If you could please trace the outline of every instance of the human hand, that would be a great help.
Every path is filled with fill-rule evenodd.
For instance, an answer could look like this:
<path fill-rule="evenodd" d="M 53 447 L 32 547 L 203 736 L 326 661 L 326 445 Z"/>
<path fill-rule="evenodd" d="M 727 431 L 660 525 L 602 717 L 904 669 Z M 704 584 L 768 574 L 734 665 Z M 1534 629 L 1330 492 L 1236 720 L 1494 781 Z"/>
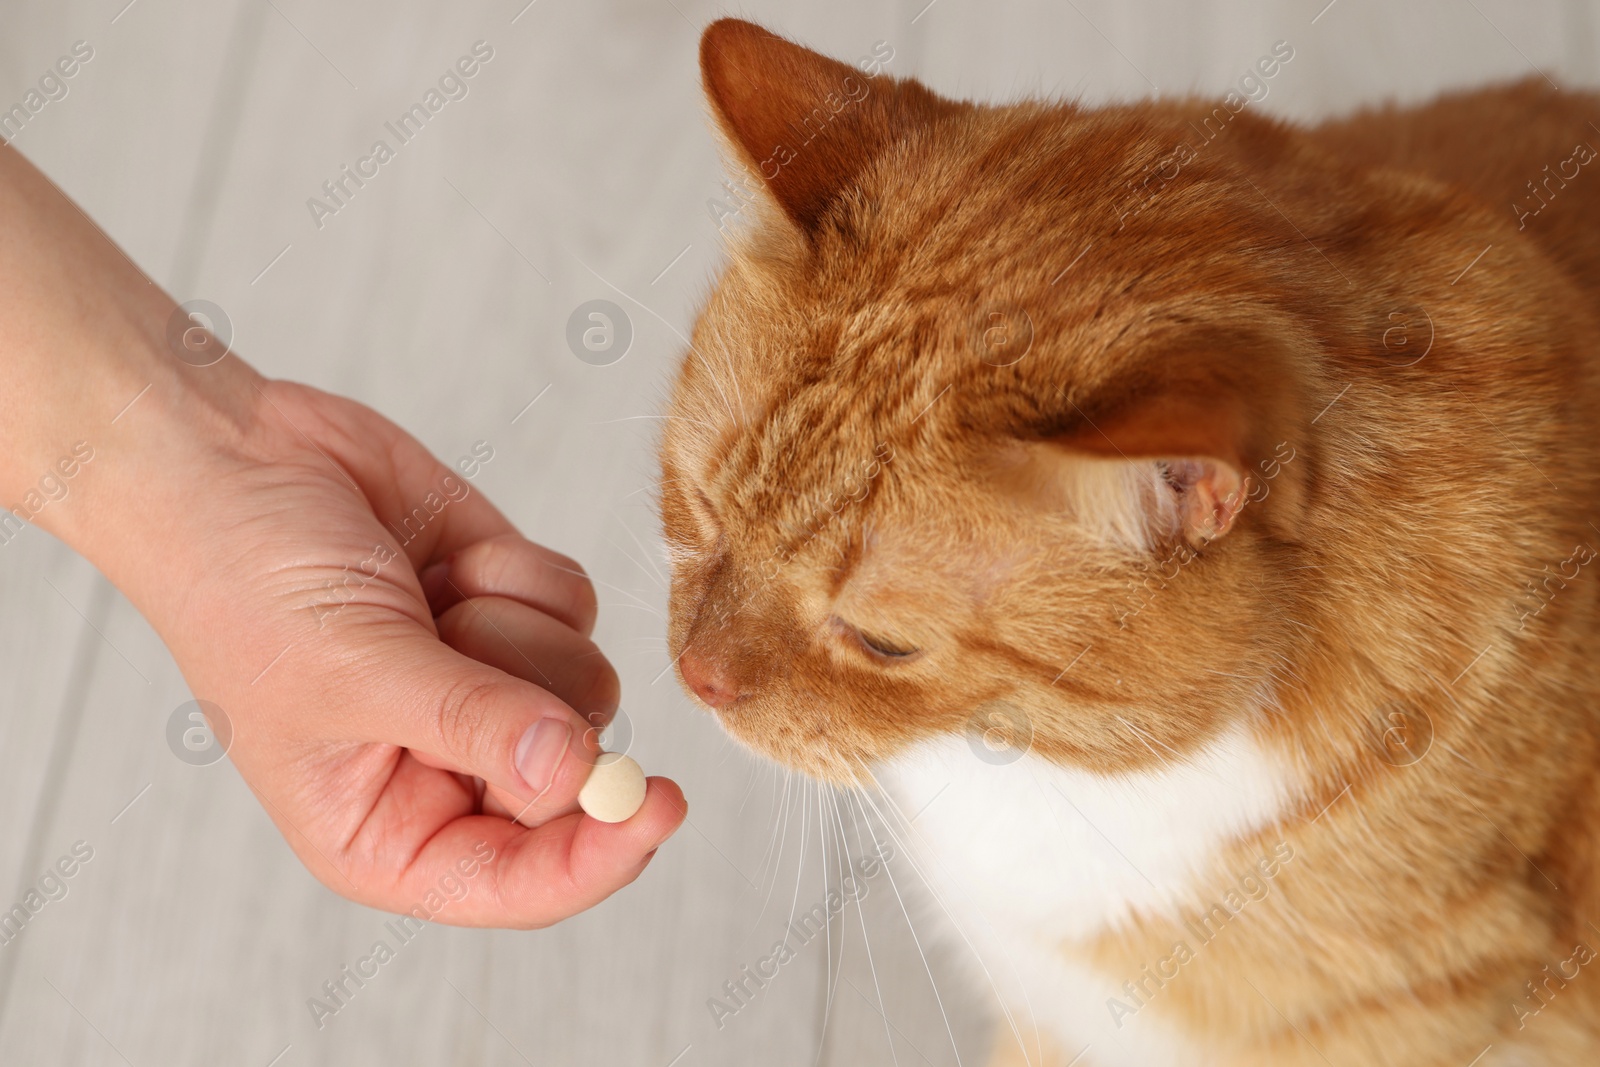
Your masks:
<path fill-rule="evenodd" d="M 462 925 L 541 926 L 589 907 L 635 878 L 686 814 L 681 793 L 671 781 L 652 778 L 643 808 L 623 824 L 604 824 L 578 813 L 575 801 L 597 747 L 587 717 L 609 718 L 619 697 L 616 674 L 587 637 L 596 613 L 592 588 L 575 563 L 521 539 L 503 516 L 399 428 L 361 405 L 294 384 L 267 381 L 231 353 L 215 361 L 173 348 L 174 303 L 15 150 L 0 144 L 0 410 L 0 500 L 28 500 L 74 456 L 92 454 L 93 472 L 76 477 L 70 500 L 31 508 L 30 518 L 84 554 L 141 610 L 168 646 L 196 696 L 220 707 L 231 721 L 233 761 L 303 862 L 335 891 L 372 906 L 405 912 L 470 866 L 469 893 L 429 918 Z"/>
<path fill-rule="evenodd" d="M 182 476 L 191 486 L 157 546 L 124 539 L 103 566 L 135 598 L 166 642 L 196 696 L 222 707 L 232 724 L 231 759 L 304 863 L 327 885 L 352 899 L 391 911 L 408 911 L 486 842 L 497 856 L 436 919 L 454 924 L 537 927 L 590 907 L 635 878 L 685 815 L 683 795 L 668 779 L 652 778 L 642 810 L 622 824 L 604 824 L 580 814 L 574 801 L 598 749 L 594 738 L 618 707 L 618 676 L 589 638 L 597 610 L 591 584 L 574 562 L 522 539 L 482 495 L 387 420 L 356 403 L 290 383 L 251 380 L 259 401 L 247 432 Z"/>

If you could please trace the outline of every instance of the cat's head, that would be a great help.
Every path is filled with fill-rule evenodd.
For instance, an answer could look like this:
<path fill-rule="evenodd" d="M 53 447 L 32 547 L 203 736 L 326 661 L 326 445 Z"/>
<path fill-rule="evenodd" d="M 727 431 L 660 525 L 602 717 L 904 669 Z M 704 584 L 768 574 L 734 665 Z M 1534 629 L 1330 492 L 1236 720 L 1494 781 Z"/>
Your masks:
<path fill-rule="evenodd" d="M 745 743 L 799 769 L 838 782 L 926 737 L 987 730 L 989 744 L 1103 770 L 1138 766 L 1188 751 L 1222 729 L 1258 696 L 1282 647 L 1284 584 L 1312 471 L 1305 440 L 1315 274 L 1289 224 L 1240 170 L 1237 152 L 1295 152 L 1289 130 L 1219 106 L 1147 104 L 1096 110 L 1042 103 L 989 107 L 943 100 L 915 81 L 872 76 L 732 19 L 708 28 L 700 52 L 705 91 L 736 175 L 729 187 L 731 261 L 699 320 L 673 395 L 662 452 L 662 511 L 673 562 L 670 645 L 685 685 Z"/>

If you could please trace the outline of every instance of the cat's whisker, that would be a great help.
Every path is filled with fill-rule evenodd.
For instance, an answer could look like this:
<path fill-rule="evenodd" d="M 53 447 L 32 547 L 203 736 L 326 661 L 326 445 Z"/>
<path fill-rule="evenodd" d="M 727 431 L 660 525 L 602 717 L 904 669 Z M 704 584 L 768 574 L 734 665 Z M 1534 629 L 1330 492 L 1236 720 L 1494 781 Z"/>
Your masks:
<path fill-rule="evenodd" d="M 660 619 L 667 621 L 667 615 L 660 609 L 643 602 L 636 603 L 632 602 L 614 602 L 597 605 L 601 608 L 609 608 L 643 610 Z"/>
<path fill-rule="evenodd" d="M 1139 737 L 1154 743 L 1172 755 L 1173 760 L 1165 760 L 1158 756 L 1162 763 L 1169 767 L 1178 767 L 1189 769 L 1219 782 L 1226 781 L 1221 771 L 1203 760 L 1195 760 L 1180 753 L 1154 735 L 1117 715 L 1119 720 Z M 1258 702 L 1264 707 L 1269 707 L 1272 703 L 1269 699 Z"/>
<path fill-rule="evenodd" d="M 753 764 L 750 770 L 747 785 L 742 796 L 741 802 L 736 810 L 736 814 L 741 816 L 758 779 L 761 768 L 759 764 Z"/>
<path fill-rule="evenodd" d="M 878 1000 L 878 1011 L 884 1022 L 885 1035 L 888 1042 L 893 1064 L 898 1067 L 898 1057 L 895 1049 L 891 1025 L 887 1015 L 887 1008 L 879 981 L 871 949 L 865 918 L 865 910 L 861 902 L 865 899 L 865 892 L 860 892 L 857 897 L 856 904 L 862 932 L 864 947 Z M 864 857 L 869 855 L 863 845 L 859 821 L 852 815 L 851 821 L 856 829 L 856 843 L 858 856 Z M 845 793 L 847 802 L 856 800 L 853 789 Z M 841 837 L 844 833 L 843 820 L 840 816 Z M 835 808 L 836 816 L 840 813 L 836 798 Z"/>
<path fill-rule="evenodd" d="M 648 579 L 664 592 L 668 591 L 668 583 L 666 577 L 656 568 L 649 552 L 628 524 L 613 512 L 614 515 L 640 551 L 643 563 L 635 559 L 608 537 L 607 542 L 622 552 L 643 571 Z"/>
<path fill-rule="evenodd" d="M 873 796 L 874 792 L 904 826 L 907 836 L 917 832 L 894 798 L 878 781 L 876 776 L 864 762 L 857 759 L 859 769 L 872 787 L 870 792 L 864 787 L 855 791 L 865 816 L 868 804 L 877 815 L 885 832 L 900 849 L 900 854 L 929 891 L 930 896 L 942 911 L 950 927 L 960 936 L 987 979 L 1006 1022 L 1024 1055 L 1025 1061 L 1031 1063 L 1020 1026 L 1007 998 L 1001 996 L 999 985 L 989 968 L 988 962 L 978 950 L 937 887 L 937 883 L 921 867 L 917 859 L 917 853 L 893 827 Z M 1035 1048 L 1039 1043 L 1038 1015 L 1033 1011 L 1027 983 L 1017 981 L 1034 1033 Z M 928 854 L 939 868 L 946 885 L 959 885 L 939 861 L 935 852 L 929 850 Z M 1001 955 L 1014 978 L 1018 975 L 1016 963 L 1002 946 Z M 908 925 L 912 922 L 906 913 Z"/>
<path fill-rule="evenodd" d="M 783 859 L 783 847 L 786 843 L 788 826 L 793 808 L 791 801 L 791 789 L 794 779 L 793 773 L 785 767 L 785 779 L 781 802 L 781 811 L 775 815 L 772 833 L 758 873 L 757 884 L 768 879 L 768 867 L 770 862 L 771 871 L 769 887 L 761 908 L 751 927 L 751 934 L 758 928 L 768 909 L 777 885 Z M 774 794 L 776 798 L 777 776 L 776 771 L 773 776 Z"/>
<path fill-rule="evenodd" d="M 739 416 L 737 424 L 743 427 L 744 421 L 745 407 L 738 373 L 733 364 L 733 359 L 725 340 L 719 332 L 712 332 L 712 338 L 720 351 L 729 373 L 730 380 L 733 384 L 738 402 Z"/>
<path fill-rule="evenodd" d="M 630 527 L 624 521 L 623 526 L 638 547 L 642 556 L 659 579 L 658 584 L 664 591 L 668 591 L 669 581 L 668 576 L 663 573 L 656 564 L 656 556 L 650 552 Z M 660 550 L 657 554 L 665 561 L 665 546 L 658 544 Z M 621 516 L 617 517 L 621 522 Z"/>
<path fill-rule="evenodd" d="M 843 799 L 848 795 L 848 787 L 829 785 L 830 803 L 834 813 L 834 824 L 842 890 L 844 878 L 854 875 L 854 861 L 851 855 L 848 825 Z M 841 939 L 845 938 L 842 932 Z"/>
<path fill-rule="evenodd" d="M 658 414 L 641 414 L 606 420 L 598 420 L 588 423 L 589 426 L 599 426 L 615 424 L 627 421 L 648 420 L 681 421 L 704 427 L 715 431 L 714 425 L 682 415 Z"/>
<path fill-rule="evenodd" d="M 723 403 L 731 422 L 739 426 L 740 422 L 734 411 L 733 405 L 723 384 L 710 360 L 691 344 L 688 350 L 700 361 Z"/>
<path fill-rule="evenodd" d="M 885 863 L 883 868 L 906 920 L 908 929 L 924 966 L 945 1026 L 953 1054 L 959 1067 L 962 1063 L 959 1047 L 954 1036 L 953 1030 L 932 970 L 909 910 L 899 889 L 890 865 Z M 887 820 L 883 820 L 885 829 L 893 838 L 893 830 L 889 828 Z M 901 854 L 909 856 L 909 850 L 905 850 Z M 998 996 L 998 986 L 994 989 Z M 928 882 L 924 876 L 923 881 Z"/>
<path fill-rule="evenodd" d="M 762 870 L 766 870 L 766 865 L 773 857 L 774 848 L 781 855 L 789 824 L 789 798 L 794 788 L 794 772 L 787 768 L 782 768 L 782 793 L 778 789 L 779 769 L 773 770 L 773 797 L 770 802 L 773 813 L 773 830 L 766 840 L 766 853 L 762 853 Z M 773 886 L 779 882 L 774 868 Z"/>
<path fill-rule="evenodd" d="M 769 882 L 768 870 L 773 860 L 774 849 L 778 847 L 783 816 L 783 811 L 779 804 L 781 799 L 778 787 L 778 776 L 775 771 L 772 778 L 772 790 L 768 803 L 771 819 L 768 837 L 761 856 L 755 881 L 757 885 L 768 884 L 768 893 L 764 899 L 763 908 L 757 919 L 764 917 L 766 902 L 770 900 L 772 890 L 776 882 L 775 877 Z"/>
<path fill-rule="evenodd" d="M 822 987 L 822 1028 L 819 1032 L 813 1067 L 822 1060 L 822 1051 L 827 1048 L 827 1023 L 834 1010 L 834 998 L 838 991 L 838 982 L 845 972 L 845 939 L 841 928 L 838 942 L 838 967 L 834 967 L 834 929 L 832 925 L 833 910 L 827 907 L 827 894 L 832 893 L 827 878 L 827 854 L 830 838 L 834 838 L 834 860 L 838 862 L 838 841 L 834 834 L 834 821 L 827 816 L 827 809 L 822 801 L 826 800 L 837 805 L 832 788 L 825 784 L 816 789 L 816 817 L 822 846 L 822 922 L 827 932 L 822 948 L 827 954 L 827 982 Z"/>
<path fill-rule="evenodd" d="M 1159 763 L 1168 767 L 1173 766 L 1172 761 L 1167 759 L 1156 752 L 1146 739 L 1145 734 L 1118 714 L 1116 718 L 1131 732 Z"/>
<path fill-rule="evenodd" d="M 761 913 L 763 918 L 777 884 L 778 873 L 781 869 L 783 847 L 786 843 L 788 826 L 792 809 L 790 804 L 793 781 L 793 771 L 783 767 L 783 786 L 781 799 L 778 794 L 778 775 L 775 769 L 773 776 L 773 804 L 774 812 L 773 829 L 763 856 L 760 872 L 761 879 L 766 880 L 768 864 L 772 866 L 771 880 Z"/>
<path fill-rule="evenodd" d="M 807 834 L 807 825 L 809 814 L 809 792 L 814 783 L 806 779 L 802 781 L 808 795 L 802 799 L 799 805 L 802 819 L 798 836 L 799 850 L 795 885 L 788 922 L 787 929 L 792 927 L 797 909 L 806 852 Z"/>
<path fill-rule="evenodd" d="M 719 768 L 735 756 L 742 756 L 746 754 L 746 750 L 724 731 L 723 736 L 723 746 L 718 763 Z"/>
<path fill-rule="evenodd" d="M 634 557 L 625 549 L 607 535 L 604 540 L 643 572 L 646 578 L 664 592 L 668 590 L 655 573 Z"/>
<path fill-rule="evenodd" d="M 625 500 L 641 493 L 653 490 L 660 490 L 666 486 L 687 480 L 680 478 L 663 478 L 646 484 L 624 495 L 621 499 Z"/>
<path fill-rule="evenodd" d="M 1474 773 L 1482 777 L 1512 785 L 1525 785 L 1526 783 L 1487 772 L 1481 766 L 1458 751 L 1454 747 L 1443 741 L 1435 741 L 1438 745 L 1453 757 L 1466 765 Z"/>
<path fill-rule="evenodd" d="M 826 821 L 824 817 L 824 786 L 819 785 L 816 792 L 818 816 L 818 828 L 821 851 L 822 895 L 824 918 L 825 946 L 827 969 L 825 985 L 824 1014 L 818 1039 L 818 1058 L 826 1046 L 826 1036 L 836 984 L 832 950 L 833 944 L 831 922 L 832 909 L 827 906 L 827 895 L 829 891 L 827 858 L 828 850 Z M 843 946 L 841 941 L 841 966 L 842 962 Z"/>
<path fill-rule="evenodd" d="M 701 360 L 728 409 L 730 418 L 734 418 L 733 410 L 726 394 L 709 361 L 696 349 L 691 340 L 669 320 L 641 301 L 627 293 L 604 277 L 587 264 L 579 260 L 580 264 L 598 279 L 625 299 L 642 309 L 660 322 L 685 345 L 688 351 Z"/>
<path fill-rule="evenodd" d="M 631 598 L 638 606 L 650 611 L 665 620 L 665 613 L 636 594 L 632 592 L 581 571 L 550 563 L 551 568 L 583 578 L 598 586 L 603 586 Z"/>

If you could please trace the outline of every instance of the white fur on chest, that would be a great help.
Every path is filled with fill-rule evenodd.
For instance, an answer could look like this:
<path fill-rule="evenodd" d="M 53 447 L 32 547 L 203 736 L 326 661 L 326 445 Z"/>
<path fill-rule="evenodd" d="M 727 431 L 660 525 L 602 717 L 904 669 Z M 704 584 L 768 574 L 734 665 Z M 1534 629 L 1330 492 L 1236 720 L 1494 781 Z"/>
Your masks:
<path fill-rule="evenodd" d="M 1032 755 L 999 767 L 978 759 L 963 737 L 954 737 L 921 747 L 879 773 L 912 823 L 910 835 L 920 871 L 958 932 L 958 950 L 980 957 L 980 978 L 992 984 L 1019 1024 L 1029 1014 L 1075 1052 L 1086 1043 L 1095 1047 L 1086 1064 L 1191 1062 L 1177 1035 L 1159 1032 L 1147 1016 L 1117 1025 L 1106 1004 L 1128 976 L 1102 975 L 1071 963 L 1055 946 L 1094 935 L 1124 921 L 1132 912 L 1174 914 L 1195 901 L 1194 879 L 1222 845 L 1275 821 L 1293 796 L 1288 769 L 1242 729 L 1224 736 L 1190 760 L 1147 771 L 1109 777 L 1057 766 Z"/>

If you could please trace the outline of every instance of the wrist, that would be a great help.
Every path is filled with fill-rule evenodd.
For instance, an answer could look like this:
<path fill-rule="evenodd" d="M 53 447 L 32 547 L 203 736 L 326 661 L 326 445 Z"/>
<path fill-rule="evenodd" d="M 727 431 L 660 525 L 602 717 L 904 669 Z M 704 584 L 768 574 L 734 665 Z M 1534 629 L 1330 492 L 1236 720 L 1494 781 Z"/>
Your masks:
<path fill-rule="evenodd" d="M 248 445 L 257 422 L 261 375 L 233 354 L 208 367 L 190 366 L 160 347 L 164 340 L 146 335 L 101 364 L 108 372 L 51 434 L 49 458 L 39 463 L 33 481 L 7 499 L 15 505 L 5 526 L 14 529 L 21 510 L 29 521 L 52 533 L 86 557 L 143 609 L 144 594 L 171 583 L 156 561 L 185 556 L 184 539 L 205 535 L 188 521 L 205 510 L 208 494 L 215 494 L 219 481 L 248 461 Z"/>
<path fill-rule="evenodd" d="M 234 356 L 205 367 L 191 365 L 212 360 L 185 347 L 187 319 L 175 318 L 175 304 L 43 176 L 11 148 L 0 146 L 0 214 L 7 226 L 0 253 L 0 429 L 0 546 L 15 538 L 28 521 L 62 538 L 103 568 L 123 536 L 142 527 L 150 516 L 146 499 L 180 472 L 243 442 L 254 421 L 256 373 Z"/>

